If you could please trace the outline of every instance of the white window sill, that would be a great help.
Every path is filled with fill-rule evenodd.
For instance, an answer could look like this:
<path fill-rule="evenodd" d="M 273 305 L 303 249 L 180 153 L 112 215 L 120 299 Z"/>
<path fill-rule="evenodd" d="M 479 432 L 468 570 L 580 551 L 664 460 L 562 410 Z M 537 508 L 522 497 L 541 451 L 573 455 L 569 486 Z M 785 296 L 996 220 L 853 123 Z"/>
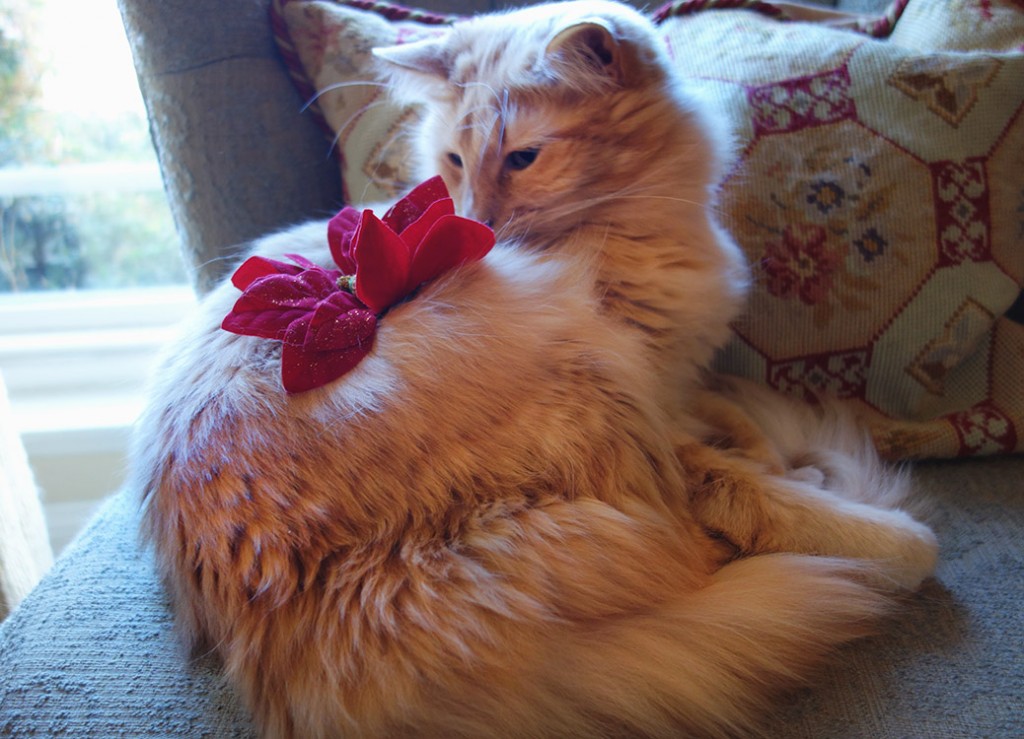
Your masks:
<path fill-rule="evenodd" d="M 124 480 L 125 456 L 132 425 L 143 407 L 145 383 L 160 349 L 175 333 L 176 325 L 194 303 L 193 293 L 186 287 L 53 294 L 39 293 L 0 296 L 0 366 L 10 397 L 13 420 L 21 435 L 38 484 L 47 503 L 79 503 L 99 499 L 116 490 Z"/>

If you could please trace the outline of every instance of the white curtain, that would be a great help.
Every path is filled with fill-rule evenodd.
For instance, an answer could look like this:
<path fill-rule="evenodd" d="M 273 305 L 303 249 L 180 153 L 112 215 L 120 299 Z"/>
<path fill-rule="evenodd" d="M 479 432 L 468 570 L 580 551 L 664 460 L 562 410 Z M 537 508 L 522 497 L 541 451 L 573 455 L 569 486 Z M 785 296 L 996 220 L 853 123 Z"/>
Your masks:
<path fill-rule="evenodd" d="M 6 389 L 0 374 L 0 620 L 4 619 L 35 585 L 52 563 L 52 552 L 39 496 L 21 439 L 14 424 Z"/>

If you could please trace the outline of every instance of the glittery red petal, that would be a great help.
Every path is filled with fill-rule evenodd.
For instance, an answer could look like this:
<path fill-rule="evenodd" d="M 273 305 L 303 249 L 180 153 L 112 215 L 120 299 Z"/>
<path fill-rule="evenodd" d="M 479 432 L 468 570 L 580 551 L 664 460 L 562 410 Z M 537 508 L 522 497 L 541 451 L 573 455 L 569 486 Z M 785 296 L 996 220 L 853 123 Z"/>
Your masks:
<path fill-rule="evenodd" d="M 232 284 L 240 290 L 245 290 L 255 280 L 269 275 L 284 274 L 294 275 L 303 270 L 300 266 L 258 256 L 254 256 L 246 260 L 235 272 L 231 278 Z"/>
<path fill-rule="evenodd" d="M 356 264 L 353 253 L 353 240 L 359 225 L 361 218 L 360 212 L 354 208 L 345 207 L 328 222 L 328 241 L 332 257 L 343 273 L 351 275 L 356 272 Z"/>
<path fill-rule="evenodd" d="M 292 325 L 284 341 L 282 353 L 282 384 L 288 393 L 297 393 L 307 391 L 324 385 L 337 379 L 355 367 L 372 348 L 375 336 L 376 318 L 370 311 L 356 309 L 341 313 L 335 313 L 330 309 L 324 309 L 319 317 L 315 314 Z"/>
<path fill-rule="evenodd" d="M 451 198 L 443 180 L 440 176 L 436 176 L 417 186 L 407 195 L 400 200 L 385 214 L 383 221 L 396 233 L 401 233 L 408 227 L 422 216 L 432 204 L 438 201 Z"/>
<path fill-rule="evenodd" d="M 439 219 L 454 215 L 454 205 L 451 198 L 444 198 L 431 204 L 417 220 L 407 226 L 399 235 L 413 254 L 420 243 Z"/>

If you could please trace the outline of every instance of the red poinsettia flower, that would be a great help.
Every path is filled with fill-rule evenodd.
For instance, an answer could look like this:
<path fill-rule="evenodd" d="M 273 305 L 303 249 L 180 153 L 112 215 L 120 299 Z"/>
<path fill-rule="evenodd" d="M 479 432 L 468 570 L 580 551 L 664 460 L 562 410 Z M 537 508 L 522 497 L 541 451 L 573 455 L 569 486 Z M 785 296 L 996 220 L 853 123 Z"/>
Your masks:
<path fill-rule="evenodd" d="M 422 284 L 461 264 L 482 258 L 492 247 L 495 239 L 492 230 L 481 223 L 455 215 L 454 205 L 439 175 L 419 185 L 379 219 L 368 209 L 358 216 L 353 209 L 342 210 L 329 224 L 328 237 L 332 255 L 338 265 L 348 274 L 356 274 L 355 293 L 364 304 L 379 313 L 411 294 Z"/>
<path fill-rule="evenodd" d="M 338 287 L 341 271 L 324 269 L 297 255 L 288 255 L 296 264 L 290 264 L 260 257 L 251 257 L 232 275 L 232 283 L 244 292 L 222 323 L 222 328 L 234 333 L 282 341 L 282 383 L 288 392 L 299 392 L 321 386 L 351 370 L 372 349 L 377 317 L 354 296 Z"/>
<path fill-rule="evenodd" d="M 239 334 L 282 341 L 282 383 L 287 392 L 296 393 L 322 386 L 351 370 L 372 348 L 379 316 L 415 291 L 420 285 L 461 264 L 483 257 L 494 244 L 494 233 L 483 224 L 455 216 L 453 204 L 439 176 L 420 185 L 398 203 L 380 220 L 371 212 L 345 208 L 328 223 L 328 240 L 331 252 L 340 269 L 325 269 L 298 255 L 287 255 L 293 264 L 260 257 L 249 258 L 232 276 L 232 283 L 244 292 L 222 323 L 223 329 Z"/>

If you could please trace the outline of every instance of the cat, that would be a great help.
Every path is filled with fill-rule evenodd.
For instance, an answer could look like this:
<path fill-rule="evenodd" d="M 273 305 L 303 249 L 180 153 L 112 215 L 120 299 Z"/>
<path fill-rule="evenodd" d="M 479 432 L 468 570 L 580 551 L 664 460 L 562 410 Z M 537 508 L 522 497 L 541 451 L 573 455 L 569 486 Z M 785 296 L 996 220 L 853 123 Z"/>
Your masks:
<path fill-rule="evenodd" d="M 725 120 L 682 89 L 649 26 L 624 24 L 613 32 L 598 6 L 564 4 L 554 17 L 546 5 L 520 10 L 512 31 L 500 32 L 503 16 L 457 27 L 448 40 L 433 39 L 374 51 L 389 64 L 391 97 L 425 111 L 415 142 L 423 179 L 440 171 L 464 214 L 495 225 L 501 237 L 533 253 L 554 250 L 594 262 L 594 280 L 605 310 L 644 334 L 662 379 L 657 402 L 673 414 L 672 433 L 702 522 L 743 552 L 794 551 L 891 560 L 910 565 L 906 573 L 894 569 L 885 574 L 911 587 L 935 562 L 932 535 L 895 508 L 907 495 L 907 479 L 886 473 L 865 434 L 836 406 L 817 415 L 742 379 L 706 376 L 712 354 L 731 336 L 729 325 L 742 308 L 750 274 L 740 250 L 708 213 L 708 189 L 732 154 Z M 540 92 L 530 73 L 550 76 L 560 82 Z M 785 512 L 790 518 L 767 531 L 762 523 Z M 810 471 L 828 486 L 802 484 Z M 735 440 L 724 454 L 716 440 Z M 611 97 L 613 91 L 626 87 L 631 94 Z M 824 489 L 845 494 L 839 502 Z M 785 449 L 771 442 L 787 436 Z M 782 474 L 796 467 L 797 477 Z"/>
<path fill-rule="evenodd" d="M 486 257 L 427 284 L 380 319 L 374 349 L 342 379 L 308 392 L 287 395 L 280 385 L 280 344 L 220 329 L 239 292 L 227 281 L 207 296 L 166 353 L 133 441 L 131 479 L 142 492 L 143 519 L 183 632 L 195 649 L 214 649 L 266 737 L 401 736 L 723 736 L 755 730 L 781 689 L 800 683 L 838 646 L 869 633 L 898 596 L 931 574 L 936 553 L 932 532 L 895 508 L 904 482 L 884 469 L 849 423 L 723 378 L 709 379 L 707 367 L 742 304 L 747 278 L 740 253 L 709 216 L 709 188 L 726 148 L 709 110 L 693 101 L 674 77 L 651 22 L 625 5 L 596 1 L 544 5 L 466 20 L 436 39 L 378 51 L 396 99 L 425 106 L 420 148 L 425 173 L 439 168 L 463 214 L 494 225 L 499 242 Z M 292 252 L 329 267 L 325 222 L 266 236 L 251 251 L 271 259 Z"/>

